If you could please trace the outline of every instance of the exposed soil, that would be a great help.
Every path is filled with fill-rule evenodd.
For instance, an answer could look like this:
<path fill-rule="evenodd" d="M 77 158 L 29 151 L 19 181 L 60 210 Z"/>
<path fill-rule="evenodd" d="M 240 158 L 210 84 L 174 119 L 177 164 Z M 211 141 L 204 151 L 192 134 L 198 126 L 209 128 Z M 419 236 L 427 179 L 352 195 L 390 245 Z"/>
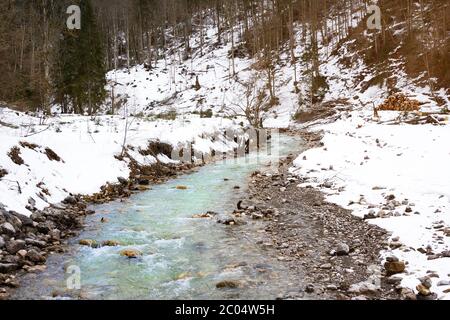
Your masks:
<path fill-rule="evenodd" d="M 22 165 L 25 163 L 21 156 L 20 157 L 21 152 L 19 147 L 15 146 L 16 147 L 11 148 L 9 152 L 8 151 L 8 155 L 13 162 L 18 165 Z"/>

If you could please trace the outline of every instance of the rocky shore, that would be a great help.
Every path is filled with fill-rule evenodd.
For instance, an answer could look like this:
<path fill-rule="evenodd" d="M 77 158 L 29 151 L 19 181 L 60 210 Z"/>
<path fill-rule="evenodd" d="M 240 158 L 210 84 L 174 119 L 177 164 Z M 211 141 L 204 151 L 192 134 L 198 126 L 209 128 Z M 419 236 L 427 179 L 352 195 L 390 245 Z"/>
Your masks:
<path fill-rule="evenodd" d="M 239 202 L 235 211 L 226 218 L 217 221 L 229 225 L 242 225 L 252 223 L 257 224 L 259 229 L 255 234 L 254 243 L 271 254 L 275 251 L 279 261 L 285 263 L 292 272 L 303 272 L 305 286 L 298 288 L 294 288 L 288 292 L 279 296 L 280 299 L 336 299 L 341 300 L 418 299 L 413 292 L 398 285 L 400 281 L 394 275 L 404 271 L 406 265 L 394 257 L 389 257 L 383 267 L 380 251 L 388 245 L 389 234 L 381 228 L 371 225 L 337 205 L 326 202 L 322 193 L 312 188 L 298 188 L 301 178 L 288 173 L 295 156 L 291 155 L 281 162 L 279 173 L 273 174 L 263 170 L 254 172 L 250 179 L 246 198 Z M 320 145 L 320 135 L 302 132 L 301 133 L 309 148 Z"/>

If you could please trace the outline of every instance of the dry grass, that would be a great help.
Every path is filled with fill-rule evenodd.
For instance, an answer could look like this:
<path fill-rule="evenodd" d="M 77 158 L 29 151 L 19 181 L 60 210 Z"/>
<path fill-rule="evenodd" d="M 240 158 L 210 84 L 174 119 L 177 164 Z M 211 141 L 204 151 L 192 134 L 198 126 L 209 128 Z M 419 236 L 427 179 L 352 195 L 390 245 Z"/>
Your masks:
<path fill-rule="evenodd" d="M 22 165 L 25 163 L 21 156 L 20 157 L 21 152 L 19 147 L 16 146 L 12 148 L 11 149 L 7 154 L 13 162 L 18 165 Z"/>

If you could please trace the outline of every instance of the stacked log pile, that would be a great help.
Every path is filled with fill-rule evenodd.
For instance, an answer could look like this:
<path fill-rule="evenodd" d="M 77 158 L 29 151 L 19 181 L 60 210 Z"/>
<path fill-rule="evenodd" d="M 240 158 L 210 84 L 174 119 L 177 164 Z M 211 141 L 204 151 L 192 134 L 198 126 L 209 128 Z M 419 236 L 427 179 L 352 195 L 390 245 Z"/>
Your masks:
<path fill-rule="evenodd" d="M 410 99 L 403 94 L 399 93 L 401 94 L 396 94 L 391 96 L 385 100 L 385 102 L 378 107 L 377 110 L 382 111 L 418 111 L 420 108 L 420 102 L 416 100 Z"/>

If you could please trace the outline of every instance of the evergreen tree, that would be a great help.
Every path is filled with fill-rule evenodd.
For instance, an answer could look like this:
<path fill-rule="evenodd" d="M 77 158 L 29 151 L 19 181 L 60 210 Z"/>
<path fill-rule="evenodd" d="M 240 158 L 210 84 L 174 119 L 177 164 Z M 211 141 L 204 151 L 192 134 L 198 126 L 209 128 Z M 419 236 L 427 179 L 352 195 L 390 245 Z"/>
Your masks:
<path fill-rule="evenodd" d="M 102 45 L 100 33 L 96 24 L 94 12 L 91 5 L 90 0 L 80 0 L 79 4 L 81 11 L 81 30 L 72 30 L 64 29 L 60 36 L 58 57 L 54 74 L 55 100 L 63 106 L 63 112 L 68 112 L 71 105 L 74 112 L 81 114 L 87 111 L 90 114 L 95 113 L 103 101 L 106 95 L 105 87 L 106 81 L 105 51 Z"/>

